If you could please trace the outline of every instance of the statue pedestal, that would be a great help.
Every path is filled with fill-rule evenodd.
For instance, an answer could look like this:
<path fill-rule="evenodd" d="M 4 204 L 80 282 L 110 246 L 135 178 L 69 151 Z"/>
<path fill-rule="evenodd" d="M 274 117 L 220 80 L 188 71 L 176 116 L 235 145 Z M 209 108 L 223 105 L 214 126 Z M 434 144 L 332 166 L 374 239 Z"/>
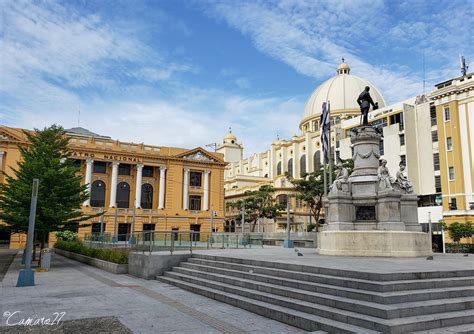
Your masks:
<path fill-rule="evenodd" d="M 325 255 L 356 256 L 413 257 L 432 255 L 430 235 L 421 232 L 421 226 L 418 222 L 417 207 L 417 194 L 408 193 L 390 178 L 387 170 L 381 169 L 386 175 L 379 176 L 379 145 L 381 137 L 371 126 L 361 126 L 356 129 L 356 133 L 351 139 L 354 149 L 354 171 L 346 180 L 338 180 L 339 187 L 333 186 L 324 203 L 327 215 L 323 231 L 318 234 L 319 245 L 318 252 Z"/>
<path fill-rule="evenodd" d="M 385 257 L 415 257 L 432 255 L 430 238 L 428 234 L 422 232 L 400 231 L 387 231 L 373 230 L 371 231 L 323 231 L 318 234 L 319 246 L 317 250 L 319 254 L 323 255 L 342 256 L 362 256 Z"/>

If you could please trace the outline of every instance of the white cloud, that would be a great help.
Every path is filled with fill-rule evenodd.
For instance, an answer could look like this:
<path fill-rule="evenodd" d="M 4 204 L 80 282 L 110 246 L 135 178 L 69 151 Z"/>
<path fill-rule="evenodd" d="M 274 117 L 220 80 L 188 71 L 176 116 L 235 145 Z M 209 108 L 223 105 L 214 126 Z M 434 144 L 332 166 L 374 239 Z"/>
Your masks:
<path fill-rule="evenodd" d="M 344 1 L 322 0 L 317 2 L 310 0 L 284 0 L 276 3 L 263 1 L 241 2 L 236 6 L 234 1 L 210 1 L 211 9 L 204 10 L 219 20 L 223 20 L 243 34 L 249 36 L 258 50 L 293 67 L 297 72 L 320 79 L 324 79 L 333 74 L 340 58 L 344 56 L 351 66 L 353 73 L 369 80 L 381 90 L 387 100 L 393 103 L 422 92 L 422 61 L 420 56 L 419 66 L 410 70 L 399 70 L 404 67 L 392 61 L 392 55 L 395 51 L 421 55 L 423 50 L 434 68 L 451 66 L 448 62 L 459 49 L 468 49 L 472 44 L 472 12 L 465 9 L 470 6 L 457 1 L 452 2 L 446 1 L 441 4 L 442 10 L 427 14 L 427 2 L 414 2 L 413 11 L 419 14 L 413 15 L 410 5 L 412 1 L 399 4 L 365 0 Z M 450 75 L 457 75 L 456 67 L 451 69 Z M 372 59 L 379 59 L 376 64 Z M 413 61 L 405 57 L 405 61 Z M 440 67 L 440 60 L 444 61 Z"/>

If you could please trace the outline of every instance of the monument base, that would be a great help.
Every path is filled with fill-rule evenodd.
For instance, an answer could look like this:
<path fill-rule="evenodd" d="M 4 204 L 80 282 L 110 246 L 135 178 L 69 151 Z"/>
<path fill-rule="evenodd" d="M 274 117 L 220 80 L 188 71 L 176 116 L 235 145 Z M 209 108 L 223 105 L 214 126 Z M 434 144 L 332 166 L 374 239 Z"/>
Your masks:
<path fill-rule="evenodd" d="M 422 232 L 377 230 L 369 231 L 349 231 L 323 231 L 318 234 L 318 245 L 317 252 L 322 255 L 345 256 L 361 256 L 394 257 L 419 257 L 432 255 L 431 242 L 428 234 Z"/>

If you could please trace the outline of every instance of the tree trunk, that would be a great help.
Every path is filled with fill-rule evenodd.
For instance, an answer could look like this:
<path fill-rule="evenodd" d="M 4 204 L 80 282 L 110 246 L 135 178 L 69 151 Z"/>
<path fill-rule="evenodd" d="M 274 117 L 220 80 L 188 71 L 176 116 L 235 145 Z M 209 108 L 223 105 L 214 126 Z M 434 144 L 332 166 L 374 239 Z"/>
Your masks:
<path fill-rule="evenodd" d="M 45 242 L 46 244 L 46 239 L 47 233 L 42 232 L 41 235 L 40 253 L 39 260 L 39 264 L 41 267 L 42 257 L 42 251 L 44 248 Z"/>
<path fill-rule="evenodd" d="M 255 220 L 254 219 L 251 229 L 252 234 L 254 232 L 257 221 Z"/>

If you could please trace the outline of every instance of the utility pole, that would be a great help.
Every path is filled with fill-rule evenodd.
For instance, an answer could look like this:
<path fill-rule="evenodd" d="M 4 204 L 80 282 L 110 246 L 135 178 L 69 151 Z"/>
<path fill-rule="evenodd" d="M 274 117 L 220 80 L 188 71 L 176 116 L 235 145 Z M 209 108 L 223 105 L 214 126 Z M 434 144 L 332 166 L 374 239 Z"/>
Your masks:
<path fill-rule="evenodd" d="M 129 244 L 133 244 L 135 243 L 135 239 L 134 235 L 135 229 L 136 211 L 136 208 L 134 204 L 132 214 L 133 214 L 132 217 L 131 235 L 131 236 L 129 240 Z"/>
<path fill-rule="evenodd" d="M 114 234 L 112 239 L 112 243 L 116 243 L 117 241 L 117 226 L 118 212 L 117 203 L 115 203 L 114 223 Z"/>
<path fill-rule="evenodd" d="M 39 185 L 39 179 L 33 179 L 32 190 L 32 194 L 30 208 L 29 224 L 28 228 L 27 237 L 27 243 L 25 261 L 25 269 L 20 269 L 19 276 L 17 282 L 17 287 L 21 287 L 34 286 L 34 272 L 31 268 L 31 264 L 33 247 L 33 243 L 35 223 L 37 202 L 38 191 Z"/>
<path fill-rule="evenodd" d="M 242 234 L 244 234 L 244 230 L 245 216 L 245 206 L 243 206 L 241 210 L 242 210 L 241 224 L 242 226 Z"/>
<path fill-rule="evenodd" d="M 211 223 L 210 232 L 213 233 L 214 231 L 214 220 L 213 222 L 214 216 L 214 211 L 211 207 Z"/>
<path fill-rule="evenodd" d="M 291 234 L 290 215 L 290 197 L 291 196 L 287 195 L 287 238 L 288 239 L 284 240 L 284 248 L 292 248 L 294 247 L 293 242 L 290 237 L 291 237 L 290 232 Z"/>
<path fill-rule="evenodd" d="M 103 232 L 104 234 L 103 223 L 103 217 L 104 211 L 102 208 L 102 214 L 99 219 L 100 225 L 100 235 L 102 238 Z"/>

